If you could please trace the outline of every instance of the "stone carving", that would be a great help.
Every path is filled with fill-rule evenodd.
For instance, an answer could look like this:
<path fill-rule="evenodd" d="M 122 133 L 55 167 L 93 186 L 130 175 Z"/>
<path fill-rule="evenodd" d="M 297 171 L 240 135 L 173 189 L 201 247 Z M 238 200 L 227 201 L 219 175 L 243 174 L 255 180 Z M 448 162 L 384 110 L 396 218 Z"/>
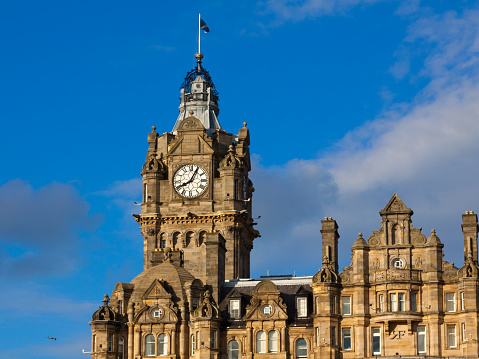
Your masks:
<path fill-rule="evenodd" d="M 149 157 L 143 166 L 143 171 L 154 171 L 163 173 L 167 172 L 167 167 L 165 163 L 164 164 L 163 154 L 160 154 L 160 156 L 158 159 L 156 153 L 152 152 L 153 153 L 150 153 Z"/>
<path fill-rule="evenodd" d="M 230 167 L 241 168 L 242 166 L 242 162 L 237 158 L 233 145 L 230 145 L 228 151 L 228 152 L 224 159 L 220 162 L 219 167 Z"/>

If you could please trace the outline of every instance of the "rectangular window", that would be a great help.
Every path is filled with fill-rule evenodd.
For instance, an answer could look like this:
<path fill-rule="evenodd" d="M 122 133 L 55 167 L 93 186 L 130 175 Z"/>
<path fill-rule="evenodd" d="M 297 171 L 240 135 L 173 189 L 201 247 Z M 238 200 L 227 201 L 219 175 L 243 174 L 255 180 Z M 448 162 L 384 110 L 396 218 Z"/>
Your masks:
<path fill-rule="evenodd" d="M 381 329 L 379 328 L 372 328 L 372 349 L 373 355 L 381 355 Z"/>
<path fill-rule="evenodd" d="M 236 300 L 230 300 L 230 318 L 235 319 L 239 319 L 240 317 L 240 300 Z"/>
<path fill-rule="evenodd" d="M 118 302 L 118 314 L 123 314 L 123 302 L 124 301 L 120 300 Z"/>
<path fill-rule="evenodd" d="M 320 338 L 319 327 L 316 327 L 316 345 L 319 346 L 320 344 Z"/>
<path fill-rule="evenodd" d="M 351 315 L 351 297 L 349 296 L 346 296 L 342 297 L 342 315 Z"/>
<path fill-rule="evenodd" d="M 300 317 L 307 317 L 307 298 L 305 297 L 300 297 L 298 298 L 297 299 L 297 316 Z"/>
<path fill-rule="evenodd" d="M 390 307 L 392 312 L 398 311 L 397 310 L 397 293 L 390 293 Z"/>
<path fill-rule="evenodd" d="M 96 340 L 96 335 L 93 335 L 92 342 L 92 352 L 96 352 L 97 343 Z"/>
<path fill-rule="evenodd" d="M 200 333 L 198 330 L 196 333 L 196 348 L 199 349 L 200 349 Z"/>
<path fill-rule="evenodd" d="M 197 309 L 199 305 L 199 300 L 198 298 L 194 298 L 193 297 L 192 302 L 193 309 Z"/>
<path fill-rule="evenodd" d="M 466 341 L 466 328 L 465 323 L 461 323 L 462 339 L 463 343 L 464 342 Z"/>
<path fill-rule="evenodd" d="M 211 349 L 216 349 L 216 331 L 212 331 L 211 334 Z"/>
<path fill-rule="evenodd" d="M 405 311 L 405 293 L 398 293 L 398 311 Z"/>
<path fill-rule="evenodd" d="M 426 353 L 426 327 L 424 326 L 418 326 L 417 329 L 417 336 L 418 350 L 418 354 L 422 354 Z"/>
<path fill-rule="evenodd" d="M 450 348 L 455 348 L 456 346 L 456 326 L 454 325 L 447 325 L 447 347 Z"/>
<path fill-rule="evenodd" d="M 336 329 L 333 325 L 331 328 L 331 345 L 335 346 L 336 344 Z"/>
<path fill-rule="evenodd" d="M 446 293 L 446 311 L 449 312 L 454 312 L 456 311 L 455 302 L 455 293 Z"/>
<path fill-rule="evenodd" d="M 351 350 L 352 347 L 351 346 L 352 341 L 351 340 L 351 328 L 343 328 L 342 331 L 342 349 L 345 350 Z"/>
<path fill-rule="evenodd" d="M 411 292 L 411 311 L 416 312 L 417 310 L 417 293 L 415 292 Z"/>
<path fill-rule="evenodd" d="M 336 300 L 336 296 L 332 295 L 334 296 L 331 296 L 330 301 L 330 312 L 331 314 L 335 314 L 336 312 L 335 308 Z"/>
<path fill-rule="evenodd" d="M 461 310 L 465 310 L 465 301 L 464 292 L 461 292 Z"/>
<path fill-rule="evenodd" d="M 384 312 L 384 296 L 385 295 L 381 294 L 379 296 L 379 308 L 380 312 Z"/>
<path fill-rule="evenodd" d="M 319 312 L 319 298 L 317 295 L 315 298 L 315 309 L 317 315 Z"/>
<path fill-rule="evenodd" d="M 108 352 L 112 352 L 113 350 L 113 334 L 109 334 L 108 337 Z"/>

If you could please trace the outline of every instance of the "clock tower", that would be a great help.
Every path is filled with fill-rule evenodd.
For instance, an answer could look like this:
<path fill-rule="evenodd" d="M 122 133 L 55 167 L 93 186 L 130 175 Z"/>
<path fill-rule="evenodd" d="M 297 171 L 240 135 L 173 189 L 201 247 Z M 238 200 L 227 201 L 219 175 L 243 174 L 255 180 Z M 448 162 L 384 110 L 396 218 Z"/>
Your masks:
<path fill-rule="evenodd" d="M 141 215 L 135 215 L 144 239 L 144 271 L 164 261 L 165 255 L 180 261 L 186 270 L 205 283 L 222 283 L 225 279 L 250 278 L 250 254 L 254 240 L 260 233 L 253 228 L 252 207 L 253 186 L 249 176 L 251 165 L 249 149 L 250 137 L 245 121 L 236 136 L 222 129 L 218 119 L 218 93 L 208 72 L 202 66 L 203 54 L 196 54 L 197 64 L 187 75 L 181 87 L 180 113 L 172 131 L 158 134 L 154 126 L 148 136 L 149 145 L 145 163 L 141 172 L 143 180 L 143 198 Z"/>

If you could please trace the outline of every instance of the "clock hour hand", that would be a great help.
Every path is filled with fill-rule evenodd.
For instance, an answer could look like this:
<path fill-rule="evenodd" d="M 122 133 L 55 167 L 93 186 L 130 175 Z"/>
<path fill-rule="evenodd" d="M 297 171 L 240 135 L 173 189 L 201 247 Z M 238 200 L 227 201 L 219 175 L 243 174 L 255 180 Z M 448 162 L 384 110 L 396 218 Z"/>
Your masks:
<path fill-rule="evenodd" d="M 199 168 L 197 167 L 192 176 L 189 180 L 178 186 L 178 188 L 182 187 L 192 182 L 197 173 Z"/>

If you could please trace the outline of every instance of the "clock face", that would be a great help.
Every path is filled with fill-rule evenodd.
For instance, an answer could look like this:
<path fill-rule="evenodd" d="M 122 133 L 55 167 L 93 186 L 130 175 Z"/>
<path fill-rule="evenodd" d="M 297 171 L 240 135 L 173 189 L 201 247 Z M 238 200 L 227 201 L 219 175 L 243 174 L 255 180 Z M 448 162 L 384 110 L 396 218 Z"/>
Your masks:
<path fill-rule="evenodd" d="M 190 164 L 181 166 L 175 173 L 173 177 L 173 186 L 177 193 L 183 197 L 192 198 L 200 196 L 206 189 L 208 184 L 208 176 L 205 170 L 199 166 L 194 164 Z"/>

